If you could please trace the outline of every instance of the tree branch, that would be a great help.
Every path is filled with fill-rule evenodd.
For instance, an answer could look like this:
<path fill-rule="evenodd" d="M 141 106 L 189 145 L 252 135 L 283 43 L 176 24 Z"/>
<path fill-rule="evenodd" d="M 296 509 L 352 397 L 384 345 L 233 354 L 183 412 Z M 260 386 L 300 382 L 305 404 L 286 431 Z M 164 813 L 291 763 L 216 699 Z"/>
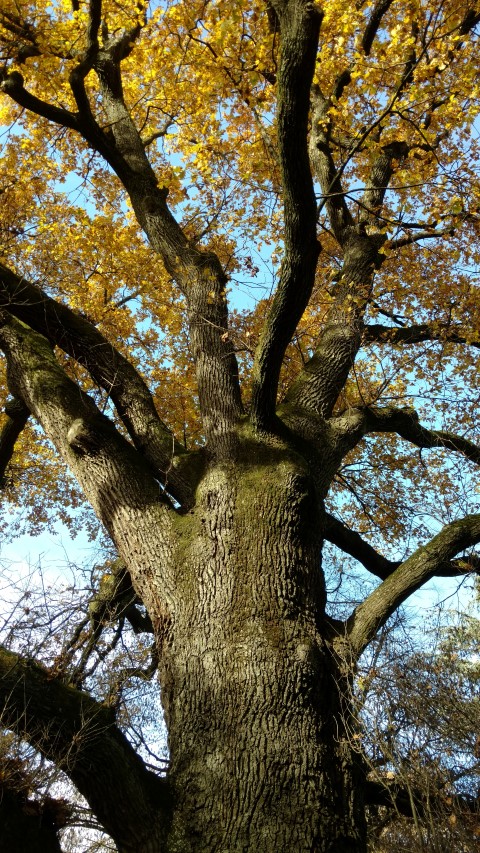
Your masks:
<path fill-rule="evenodd" d="M 417 815 L 431 819 L 433 814 L 438 808 L 440 815 L 460 813 L 464 816 L 478 814 L 480 802 L 479 798 L 463 795 L 448 796 L 440 791 L 436 793 L 419 789 L 413 789 L 395 780 L 391 781 L 370 779 L 366 782 L 365 799 L 367 805 L 382 806 L 392 811 L 394 817 L 400 814 L 408 818 L 412 818 Z"/>
<path fill-rule="evenodd" d="M 12 392 L 21 398 L 42 426 L 46 434 L 71 470 L 96 513 L 107 529 L 130 573 L 137 592 L 153 620 L 167 617 L 173 604 L 173 579 L 171 575 L 173 529 L 172 511 L 168 500 L 153 475 L 150 466 L 79 386 L 69 378 L 57 361 L 50 345 L 45 338 L 2 310 L 0 330 L 0 346 L 7 358 L 7 378 Z M 153 544 L 151 538 L 152 528 L 158 531 Z"/>
<path fill-rule="evenodd" d="M 378 224 L 378 215 L 381 211 L 390 180 L 394 172 L 394 162 L 403 160 L 408 155 L 409 147 L 405 141 L 395 141 L 381 147 L 379 152 L 375 159 L 371 169 L 368 181 L 361 203 L 362 211 L 360 217 L 361 222 L 373 224 Z"/>
<path fill-rule="evenodd" d="M 278 16 L 281 36 L 281 53 L 278 80 L 278 140 L 284 196 L 284 254 L 279 283 L 256 350 L 253 373 L 252 418 L 259 428 L 271 429 L 274 417 L 279 376 L 284 354 L 311 295 L 319 251 L 316 233 L 316 205 L 307 144 L 310 89 L 314 72 L 320 26 L 322 16 L 314 4 L 305 0 L 285 0 L 285 2 L 272 3 Z"/>
<path fill-rule="evenodd" d="M 378 552 L 355 531 L 350 529 L 333 516 L 327 513 L 325 520 L 325 538 L 341 550 L 351 556 L 359 562 L 371 573 L 383 580 L 387 578 L 401 565 L 401 561 L 389 560 Z M 474 572 L 480 573 L 480 557 L 471 554 L 468 558 L 461 558 L 449 561 L 438 567 L 435 576 L 448 577 L 456 577 Z"/>
<path fill-rule="evenodd" d="M 344 262 L 333 290 L 334 302 L 328 313 L 314 353 L 289 388 L 285 398 L 285 402 L 327 418 L 331 415 L 335 403 L 352 367 L 361 342 L 364 311 L 370 300 L 375 269 L 381 264 L 380 248 L 384 241 L 384 235 L 370 235 L 349 227 L 344 240 Z"/>
<path fill-rule="evenodd" d="M 12 457 L 16 441 L 26 425 L 30 412 L 21 400 L 14 397 L 13 399 L 6 402 L 5 407 L 6 420 L 0 432 L 0 488 L 4 487 L 5 483 L 5 473 Z"/>
<path fill-rule="evenodd" d="M 480 543 L 480 514 L 474 514 L 446 525 L 439 534 L 428 543 L 420 548 L 381 583 L 354 611 L 347 621 L 347 633 L 354 656 L 358 657 L 374 637 L 379 629 L 405 600 L 447 564 L 459 552 Z"/>
<path fill-rule="evenodd" d="M 105 570 L 100 577 L 98 586 L 89 600 L 86 608 L 87 616 L 81 619 L 58 659 L 57 671 L 64 673 L 72 685 L 80 687 L 86 677 L 92 674 L 93 668 L 87 665 L 94 651 L 98 662 L 105 657 L 105 650 L 99 651 L 98 644 L 104 630 L 117 621 L 116 639 L 120 639 L 125 619 L 129 622 L 135 634 L 144 633 L 154 634 L 153 624 L 148 614 L 141 611 L 137 605 L 142 604 L 133 586 L 131 576 L 121 560 L 107 562 Z"/>
<path fill-rule="evenodd" d="M 124 100 L 120 64 L 125 49 L 115 41 L 99 50 L 94 66 L 100 81 L 102 100 L 116 150 L 120 156 L 118 174 L 129 196 L 138 221 L 146 234 L 153 248 L 162 258 L 168 272 L 179 286 L 186 298 L 191 348 L 195 362 L 200 404 L 205 431 L 209 440 L 217 443 L 228 437 L 233 425 L 243 413 L 238 375 L 238 367 L 232 343 L 228 335 L 228 315 L 226 295 L 227 277 L 216 254 L 198 249 L 186 236 L 172 214 L 166 202 L 168 190 L 160 185 L 147 156 L 140 134 L 131 117 Z"/>
<path fill-rule="evenodd" d="M 133 587 L 130 574 L 122 562 L 118 560 L 110 563 L 100 579 L 99 588 L 90 600 L 88 607 L 88 613 L 94 634 L 98 628 L 102 629 L 105 625 L 124 617 L 129 621 L 135 633 L 145 632 L 153 633 L 152 623 L 148 615 L 144 616 L 135 606 L 141 603 Z"/>
<path fill-rule="evenodd" d="M 453 343 L 466 344 L 480 349 L 480 339 L 469 338 L 462 328 L 440 323 L 435 325 L 427 324 L 417 324 L 410 326 L 404 326 L 400 328 L 386 326 L 379 324 L 371 324 L 364 327 L 362 337 L 362 343 L 376 343 L 380 344 L 389 343 L 394 345 L 401 344 L 414 344 L 429 341 L 444 341 Z"/>
<path fill-rule="evenodd" d="M 78 117 L 70 111 L 45 102 L 27 91 L 24 87 L 24 81 L 22 76 L 17 70 L 9 73 L 2 69 L 0 72 L 0 89 L 20 106 L 52 122 L 71 129 L 79 131 Z"/>
<path fill-rule="evenodd" d="M 328 192 L 324 194 L 324 204 L 329 204 L 333 211 L 331 217 L 335 234 L 343 249 L 344 263 L 333 292 L 334 303 L 327 317 L 314 354 L 286 393 L 286 402 L 328 418 L 352 367 L 361 342 L 365 309 L 371 298 L 374 271 L 382 265 L 385 256 L 379 252 L 386 240 L 380 214 L 389 182 L 394 171 L 395 161 L 406 156 L 409 148 L 404 141 L 398 140 L 380 148 L 374 161 L 361 206 L 364 211 L 357 226 L 345 225 L 344 201 L 340 181 L 348 163 L 374 133 L 377 144 L 380 140 L 382 123 L 391 114 L 396 103 L 410 86 L 415 68 L 425 53 L 425 47 L 421 44 L 418 55 L 415 48 L 407 44 L 405 59 L 402 65 L 400 78 L 388 103 L 380 114 L 349 147 L 347 156 L 336 172 L 330 164 L 330 186 L 338 188 L 330 201 Z M 350 78 L 348 70 L 337 81 L 335 96 L 340 97 Z M 418 41 L 419 32 L 415 20 L 412 24 L 413 45 Z M 371 43 L 377 25 L 373 22 L 371 33 L 367 39 L 366 48 L 370 51 Z M 389 4 L 379 4 L 377 11 L 381 19 Z M 420 235 L 405 240 L 426 239 L 427 231 Z"/>
<path fill-rule="evenodd" d="M 393 561 L 389 560 L 379 553 L 356 532 L 350 529 L 330 514 L 326 514 L 325 538 L 343 551 L 357 560 L 370 572 L 384 581 L 400 565 L 400 561 Z"/>
<path fill-rule="evenodd" d="M 427 230 L 418 232 L 415 234 L 406 235 L 397 239 L 388 242 L 388 248 L 393 251 L 412 244 L 417 243 L 423 240 L 439 238 L 447 236 L 453 236 L 455 232 L 454 228 L 450 227 L 445 229 L 437 230 L 434 229 L 429 231 Z"/>
<path fill-rule="evenodd" d="M 309 140 L 309 155 L 315 174 L 319 180 L 323 195 L 321 204 L 325 205 L 333 232 L 339 244 L 343 246 L 345 229 L 353 224 L 352 218 L 345 199 L 345 195 L 341 181 L 335 165 L 330 144 L 331 121 L 328 112 L 331 105 L 330 100 L 323 95 L 319 86 L 316 84 L 312 86 L 311 99 L 311 121 L 312 127 Z"/>
<path fill-rule="evenodd" d="M 383 409 L 371 407 L 364 410 L 364 434 L 368 432 L 384 432 L 388 433 L 395 432 L 403 438 L 421 448 L 428 448 L 441 447 L 461 453 L 472 462 L 478 465 L 480 464 L 480 447 L 474 443 L 465 438 L 446 431 L 429 430 L 421 425 L 417 414 L 414 409 L 406 408 L 399 409 L 392 407 L 387 407 Z"/>
<path fill-rule="evenodd" d="M 9 312 L 49 339 L 86 368 L 96 383 L 107 392 L 112 399 L 123 423 L 138 450 L 152 466 L 155 476 L 182 505 L 188 505 L 192 498 L 192 490 L 189 483 L 176 468 L 176 457 L 184 452 L 183 447 L 158 416 L 152 397 L 144 381 L 133 366 L 93 325 L 70 309 L 49 297 L 42 289 L 19 276 L 0 262 L 0 305 L 7 308 Z"/>
<path fill-rule="evenodd" d="M 80 115 L 42 100 L 25 89 L 22 75 L 17 71 L 8 73 L 4 70 L 0 70 L 0 89 L 21 107 L 58 125 L 75 131 L 81 135 L 87 142 L 92 147 L 102 155 L 117 174 L 125 169 L 125 164 L 114 147 L 110 145 L 106 135 L 91 115 Z"/>
<path fill-rule="evenodd" d="M 362 48 L 366 56 L 370 55 L 370 51 L 382 20 L 392 4 L 393 0 L 377 0 L 377 2 L 374 6 L 362 38 Z"/>
<path fill-rule="evenodd" d="M 16 103 L 35 114 L 79 133 L 91 147 L 104 157 L 122 182 L 129 196 L 138 221 L 155 251 L 160 254 L 170 275 L 175 279 L 186 297 L 189 318 L 191 346 L 196 365 L 200 404 L 206 433 L 210 440 L 221 440 L 243 413 L 238 376 L 238 368 L 232 343 L 228 335 L 228 316 L 225 290 L 227 278 L 216 254 L 199 250 L 185 235 L 166 204 L 168 190 L 161 186 L 148 159 L 139 133 L 132 120 L 123 98 L 120 63 L 131 49 L 131 42 L 140 27 L 131 31 L 97 49 L 97 40 L 92 41 L 90 53 L 74 71 L 71 81 L 79 112 L 75 114 L 42 101 L 24 88 L 22 76 L 18 72 L 0 73 L 0 86 Z M 101 128 L 91 112 L 90 105 L 83 93 L 83 72 L 94 67 L 100 81 L 103 105 L 107 117 L 108 133 Z"/>
<path fill-rule="evenodd" d="M 112 711 L 86 694 L 65 685 L 47 670 L 32 659 L 27 659 L 0 647 L 0 696 L 2 725 L 12 730 L 20 737 L 25 739 L 67 774 L 87 801 L 100 822 L 124 853 L 135 853 L 143 847 L 143 841 L 150 836 L 154 826 L 165 820 L 167 809 L 166 783 L 149 771 L 116 725 Z"/>

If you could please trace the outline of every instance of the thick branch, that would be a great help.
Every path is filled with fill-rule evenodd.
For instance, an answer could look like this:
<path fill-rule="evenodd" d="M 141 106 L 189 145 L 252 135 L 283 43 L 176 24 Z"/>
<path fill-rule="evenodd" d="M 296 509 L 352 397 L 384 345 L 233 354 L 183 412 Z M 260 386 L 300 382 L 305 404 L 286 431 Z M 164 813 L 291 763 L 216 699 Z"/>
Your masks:
<path fill-rule="evenodd" d="M 353 146 L 340 169 L 335 170 L 328 144 L 328 132 L 323 130 L 320 122 L 318 132 L 317 157 L 324 187 L 325 199 L 334 233 L 343 249 L 344 262 L 334 293 L 335 301 L 328 315 L 315 352 L 289 390 L 285 400 L 328 418 L 352 367 L 361 342 L 364 312 L 371 296 L 374 272 L 382 263 L 384 256 L 379 253 L 386 239 L 379 227 L 367 234 L 366 224 L 379 225 L 378 218 L 390 180 L 394 171 L 395 161 L 406 156 L 408 148 L 404 142 L 396 141 L 382 147 L 373 164 L 362 203 L 363 212 L 358 226 L 354 226 L 346 204 L 341 182 L 341 176 L 348 163 L 370 133 L 380 126 L 380 117 Z M 409 53 L 400 81 L 390 104 L 381 117 L 386 116 L 405 87 L 409 84 L 416 60 L 414 53 Z M 367 42 L 368 53 L 377 27 L 389 4 L 378 4 L 378 23 L 373 23 Z M 317 90 L 318 116 L 326 115 L 328 103 Z"/>
<path fill-rule="evenodd" d="M 141 604 L 133 587 L 130 574 L 121 561 L 112 562 L 100 579 L 99 588 L 89 602 L 88 613 L 94 634 L 100 628 L 100 633 L 104 626 L 123 617 L 129 621 L 135 633 L 145 632 L 153 633 L 153 627 L 150 618 L 137 609 L 136 605 Z"/>
<path fill-rule="evenodd" d="M 377 0 L 377 2 L 374 6 L 362 38 L 362 48 L 366 56 L 370 55 L 370 51 L 383 18 L 392 4 L 393 0 Z"/>
<path fill-rule="evenodd" d="M 252 403 L 252 417 L 259 427 L 268 429 L 273 422 L 280 369 L 284 354 L 311 295 L 319 250 L 316 234 L 316 205 L 307 144 L 310 91 L 315 65 L 321 19 L 319 10 L 309 0 L 289 0 L 274 5 L 280 22 L 281 42 L 281 54 L 278 81 L 278 140 L 284 196 L 284 256 L 279 282 L 256 352 L 253 373 L 254 379 Z"/>
<path fill-rule="evenodd" d="M 431 578 L 457 554 L 467 548 L 474 546 L 480 542 L 480 514 L 474 514 L 449 524 L 426 545 L 421 547 L 380 584 L 354 611 L 347 622 L 347 630 L 353 653 L 355 657 L 359 656 L 381 627 L 406 598 L 418 589 Z"/>
<path fill-rule="evenodd" d="M 453 227 L 438 230 L 433 229 L 431 230 L 420 231 L 414 234 L 408 234 L 395 240 L 389 241 L 388 246 L 391 251 L 395 251 L 403 247 L 410 245 L 429 239 L 436 239 L 448 236 L 453 236 L 455 232 Z"/>
<path fill-rule="evenodd" d="M 86 694 L 66 686 L 36 662 L 0 648 L 0 696 L 2 725 L 14 731 L 20 737 L 24 738 L 68 775 L 85 798 L 100 822 L 124 853 L 134 853 L 143 848 L 143 843 L 166 812 L 165 783 L 148 770 L 115 724 L 113 712 Z"/>
<path fill-rule="evenodd" d="M 44 291 L 19 276 L 0 263 L 0 304 L 12 314 L 46 337 L 53 343 L 61 348 L 86 368 L 96 383 L 110 395 L 123 422 L 136 447 L 153 467 L 155 475 L 183 506 L 191 501 L 191 487 L 176 469 L 176 456 L 184 450 L 158 416 L 152 397 L 145 383 L 133 366 L 93 325 L 67 307 L 47 296 Z"/>
<path fill-rule="evenodd" d="M 146 154 L 142 140 L 124 101 L 120 65 L 123 48 L 119 51 L 117 41 L 99 51 L 94 66 L 100 80 L 103 104 L 116 150 L 121 155 L 121 167 L 116 171 L 129 195 L 138 221 L 154 249 L 163 259 L 167 271 L 178 284 L 186 298 L 190 332 L 190 341 L 196 368 L 200 406 L 207 435 L 211 441 L 219 440 L 228 433 L 243 412 L 238 375 L 238 367 L 231 340 L 228 335 L 228 316 L 226 296 L 226 276 L 218 258 L 214 253 L 201 251 L 186 236 L 173 216 L 166 202 L 168 190 L 161 187 Z"/>
<path fill-rule="evenodd" d="M 315 173 L 320 183 L 323 195 L 322 206 L 325 205 L 333 232 L 339 244 L 343 244 L 346 227 L 353 224 L 352 218 L 346 202 L 342 183 L 333 159 L 329 136 L 330 122 L 328 111 L 331 104 L 329 99 L 325 98 L 318 85 L 313 85 L 311 96 L 311 121 L 312 127 L 309 142 L 309 155 Z"/>
<path fill-rule="evenodd" d="M 405 141 L 395 141 L 381 147 L 380 151 L 373 163 L 366 188 L 361 203 L 362 211 L 360 221 L 378 225 L 378 215 L 381 211 L 388 186 L 394 171 L 395 161 L 400 161 L 407 156 L 409 148 Z"/>
<path fill-rule="evenodd" d="M 98 41 L 98 33 L 100 28 L 102 12 L 102 0 L 89 0 L 89 17 L 87 29 L 87 52 L 96 52 L 99 46 Z"/>
<path fill-rule="evenodd" d="M 403 784 L 402 781 L 382 779 L 367 779 L 365 791 L 365 798 L 367 805 L 383 806 L 394 811 L 395 815 L 401 814 L 408 818 L 416 816 L 432 818 L 432 813 L 439 812 L 443 817 L 447 814 L 462 813 L 466 815 L 478 814 L 480 803 L 479 798 L 472 797 L 467 795 L 448 795 L 440 790 L 436 793 L 430 789 L 424 790 Z"/>
<path fill-rule="evenodd" d="M 414 344 L 429 341 L 444 341 L 453 343 L 466 344 L 480 349 L 480 341 L 476 335 L 472 339 L 466 335 L 464 330 L 445 324 L 417 324 L 412 326 L 390 327 L 379 324 L 372 324 L 364 327 L 363 332 L 363 343 L 394 344 Z"/>
<path fill-rule="evenodd" d="M 379 218 L 388 186 L 395 168 L 395 161 L 404 158 L 408 152 L 408 147 L 401 139 L 381 147 L 372 167 L 361 206 L 364 212 L 357 227 L 345 223 L 347 214 L 340 180 L 349 162 L 374 133 L 378 143 L 381 135 L 382 122 L 391 114 L 395 104 L 410 86 L 419 58 L 412 46 L 408 45 L 399 81 L 391 98 L 383 111 L 352 145 L 342 165 L 335 172 L 328 148 L 329 128 L 319 130 L 323 138 L 323 167 L 332 192 L 332 197 L 325 193 L 334 232 L 344 251 L 344 264 L 334 293 L 335 301 L 326 320 L 316 351 L 287 393 L 286 402 L 327 417 L 331 415 L 336 399 L 348 376 L 359 348 L 363 327 L 364 311 L 371 296 L 374 269 L 380 266 L 385 256 L 379 252 L 387 237 L 382 234 L 384 222 Z M 368 54 L 377 27 L 389 4 L 379 3 L 365 46 Z M 335 97 L 340 97 L 350 78 L 347 70 L 337 81 Z M 319 95 L 320 115 L 326 116 L 328 100 Z M 412 28 L 413 42 L 419 35 L 417 25 L 413 21 Z M 426 239 L 433 234 L 425 233 L 406 240 Z M 436 232 L 435 237 L 443 236 L 443 232 Z"/>
<path fill-rule="evenodd" d="M 383 409 L 372 407 L 364 410 L 364 434 L 368 432 L 384 432 L 388 433 L 395 432 L 403 438 L 421 448 L 429 448 L 440 447 L 461 453 L 473 463 L 480 464 L 480 447 L 474 443 L 465 438 L 446 431 L 428 430 L 420 424 L 418 415 L 413 409 L 407 408 L 397 409 L 393 407 L 387 407 Z"/>
<path fill-rule="evenodd" d="M 118 431 L 110 420 L 100 412 L 91 398 L 68 377 L 57 361 L 47 340 L 4 311 L 0 331 L 0 345 L 7 358 L 7 375 L 11 391 L 21 398 L 42 426 L 46 434 L 70 468 L 100 520 L 104 523 L 130 573 L 137 592 L 153 619 L 164 616 L 172 601 L 171 553 L 172 515 L 165 497 L 145 460 Z M 150 582 L 154 575 L 157 583 Z"/>
<path fill-rule="evenodd" d="M 5 483 L 5 472 L 11 460 L 16 442 L 20 434 L 23 430 L 27 422 L 30 413 L 22 401 L 16 398 L 6 402 L 5 409 L 6 420 L 0 432 L 0 489 Z"/>
<path fill-rule="evenodd" d="M 400 561 L 393 561 L 389 560 L 379 553 L 355 531 L 351 530 L 331 515 L 327 513 L 326 518 L 325 538 L 358 561 L 370 572 L 384 581 L 400 565 Z"/>
<path fill-rule="evenodd" d="M 42 100 L 25 89 L 22 75 L 17 70 L 10 73 L 0 70 L 0 89 L 21 107 L 51 122 L 78 132 L 90 145 L 102 155 L 117 174 L 125 168 L 125 164 L 114 147 L 110 145 L 106 135 L 92 117 L 73 113 L 66 109 L 51 104 Z"/>
<path fill-rule="evenodd" d="M 364 311 L 370 299 L 375 269 L 380 263 L 379 249 L 384 239 L 382 235 L 369 236 L 356 228 L 349 228 L 344 244 L 344 263 L 334 290 L 334 302 L 329 311 L 314 354 L 290 387 L 285 398 L 286 402 L 328 418 L 331 414 L 339 393 L 343 387 L 350 371 L 361 343 Z"/>
<path fill-rule="evenodd" d="M 360 562 L 369 572 L 384 580 L 388 577 L 401 565 L 401 561 L 389 560 L 378 552 L 355 531 L 350 529 L 337 519 L 327 513 L 325 521 L 325 538 L 341 550 Z M 480 573 L 480 559 L 475 555 L 448 561 L 440 566 L 434 574 L 439 577 L 455 577 L 474 572 Z"/>
<path fill-rule="evenodd" d="M 131 42 L 138 28 L 110 41 L 100 49 L 95 38 L 91 43 L 88 54 L 74 71 L 70 83 L 80 111 L 73 113 L 45 102 L 25 90 L 22 76 L 17 72 L 0 74 L 0 87 L 20 106 L 55 123 L 78 132 L 90 146 L 104 157 L 120 179 L 129 195 L 138 220 L 155 251 L 160 254 L 170 275 L 176 280 L 186 297 L 189 316 L 191 345 L 196 364 L 200 406 L 204 419 L 205 431 L 210 439 L 224 435 L 243 412 L 238 377 L 238 368 L 231 340 L 228 335 L 228 319 L 225 288 L 227 279 L 217 256 L 200 250 L 189 241 L 174 218 L 166 203 L 168 191 L 159 186 L 158 179 L 148 160 L 140 135 L 132 120 L 123 98 L 120 68 L 120 62 L 131 49 Z M 90 67 L 94 68 L 100 80 L 104 106 L 109 132 L 104 131 L 93 116 L 83 85 L 83 77 Z"/>

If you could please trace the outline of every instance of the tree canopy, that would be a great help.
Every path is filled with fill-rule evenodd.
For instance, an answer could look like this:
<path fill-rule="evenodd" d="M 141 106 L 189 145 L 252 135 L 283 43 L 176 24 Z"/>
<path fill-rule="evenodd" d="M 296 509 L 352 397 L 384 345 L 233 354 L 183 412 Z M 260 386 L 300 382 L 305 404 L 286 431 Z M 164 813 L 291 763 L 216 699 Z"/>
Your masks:
<path fill-rule="evenodd" d="M 454 437 L 421 434 L 413 409 L 426 425 L 468 440 L 474 426 L 476 405 L 476 353 L 479 341 L 476 270 L 478 263 L 478 135 L 474 122 L 478 107 L 474 8 L 458 2 L 432 9 L 426 4 L 360 4 L 352 11 L 330 1 L 322 13 L 321 39 L 313 70 L 310 114 L 292 80 L 301 126 L 290 102 L 277 106 L 279 31 L 275 11 L 257 3 L 226 10 L 221 4 L 4 3 L 1 11 L 3 77 L 2 260 L 22 280 L 33 281 L 87 320 L 143 373 L 168 428 L 189 447 L 201 444 L 206 428 L 200 423 L 186 313 L 188 287 L 183 282 L 197 264 L 212 265 L 209 312 L 239 361 L 246 404 L 252 393 L 259 423 L 271 417 L 272 401 L 262 400 L 266 392 L 301 401 L 331 355 L 318 346 L 321 328 L 356 337 L 362 317 L 361 337 L 334 384 L 326 408 L 339 412 L 386 403 L 405 412 L 372 411 L 362 433 L 388 433 L 354 449 L 334 487 L 343 511 L 364 529 L 371 524 L 364 506 L 392 545 L 402 535 L 425 532 L 424 517 L 438 513 L 440 523 L 452 517 L 451 503 L 458 501 L 458 471 L 450 453 L 419 454 L 388 436 L 398 434 L 420 447 L 451 447 Z M 59 476 L 51 449 L 29 426 L 18 442 L 6 496 L 30 506 L 33 525 L 51 516 L 57 491 L 64 514 L 69 500 L 78 504 L 76 487 Z M 356 227 L 370 246 L 368 282 L 363 293 L 343 292 L 342 245 Z M 134 199 L 141 179 L 124 176 L 138 171 L 154 190 L 171 232 L 165 246 L 149 225 L 149 212 Z M 108 398 L 112 379 L 95 376 L 73 344 L 63 340 L 70 368 L 75 360 L 78 380 Z M 120 104 L 143 145 L 131 163 L 114 140 Z M 440 482 L 431 491 L 435 512 L 419 514 L 415 489 L 426 478 Z M 359 474 L 373 448 L 379 463 L 364 501 Z M 121 92 L 107 94 L 116 81 L 106 79 L 107 47 L 121 70 Z M 268 342 L 285 299 L 283 341 Z M 11 302 L 16 283 L 3 272 L 4 301 Z M 224 284 L 234 314 L 227 330 L 223 294 Z M 304 289 L 287 285 L 302 264 Z M 475 462 L 479 453 L 462 443 L 460 453 Z M 307 141 L 315 179 L 312 185 L 304 147 Z M 292 257 L 288 243 L 297 239 L 301 244 Z M 289 225 L 299 233 L 285 233 L 284 205 Z M 275 140 L 282 133 L 282 151 Z"/>
<path fill-rule="evenodd" d="M 273 678 L 268 663 L 292 631 L 307 632 L 297 648 L 329 647 L 337 686 L 400 605 L 430 578 L 478 573 L 478 437 L 480 318 L 478 294 L 480 251 L 478 4 L 469 0 L 369 0 L 348 6 L 338 0 L 249 0 L 245 3 L 123 0 L 2 0 L 0 12 L 0 347 L 4 355 L 0 380 L 5 407 L 0 435 L 4 533 L 38 532 L 60 520 L 95 537 L 99 525 L 121 559 L 114 583 L 96 589 L 89 617 L 70 644 L 63 666 L 26 662 L 13 644 L 0 663 L 7 702 L 4 725 L 17 731 L 21 691 L 49 697 L 39 709 L 33 701 L 21 735 L 58 764 L 84 717 L 103 719 L 108 738 L 91 737 L 68 773 L 121 850 L 136 849 L 139 830 L 120 825 L 112 801 L 133 802 L 138 825 L 167 825 L 168 797 L 154 810 L 157 786 L 96 695 L 89 697 L 79 669 L 100 639 L 102 621 L 126 617 L 134 631 L 153 632 L 173 755 L 179 743 L 174 726 L 189 732 L 181 749 L 195 753 L 196 736 L 177 700 L 193 670 L 215 656 L 226 619 L 243 660 L 238 625 L 260 617 L 262 641 L 244 668 L 246 683 Z M 94 752 L 130 769 L 130 781 L 106 803 L 86 772 Z M 62 695 L 69 721 L 54 744 L 44 726 Z M 366 595 L 351 595 L 352 559 L 366 570 Z M 286 669 L 300 666 L 320 667 L 320 657 L 285 652 Z M 174 820 L 175 845 L 193 816 L 188 807 Z M 184 758 L 173 761 L 176 791 L 183 789 Z M 362 829 L 335 828 L 360 849 Z M 188 659 L 188 624 L 202 647 Z M 210 701 L 200 689 L 195 713 L 201 717 Z M 333 546 L 321 572 L 324 540 Z M 303 704 L 288 719 L 303 719 Z M 271 714 L 280 721 L 280 697 Z"/>

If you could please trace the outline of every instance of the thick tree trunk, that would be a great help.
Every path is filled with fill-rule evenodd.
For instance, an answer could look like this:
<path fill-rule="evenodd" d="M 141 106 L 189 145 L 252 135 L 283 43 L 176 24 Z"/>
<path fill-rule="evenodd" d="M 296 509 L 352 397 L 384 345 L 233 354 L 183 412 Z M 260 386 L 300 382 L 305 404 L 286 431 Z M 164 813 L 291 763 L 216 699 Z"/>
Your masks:
<path fill-rule="evenodd" d="M 359 853 L 365 849 L 360 769 L 348 741 L 340 694 L 345 677 L 329 643 L 324 608 L 324 582 L 320 563 L 322 508 L 303 460 L 279 444 L 258 456 L 254 445 L 243 450 L 244 460 L 210 467 L 198 488 L 196 508 L 183 518 L 184 533 L 177 559 L 176 617 L 163 637 L 161 681 L 170 739 L 173 816 L 167 848 L 169 852 L 280 853 L 286 852 Z"/>

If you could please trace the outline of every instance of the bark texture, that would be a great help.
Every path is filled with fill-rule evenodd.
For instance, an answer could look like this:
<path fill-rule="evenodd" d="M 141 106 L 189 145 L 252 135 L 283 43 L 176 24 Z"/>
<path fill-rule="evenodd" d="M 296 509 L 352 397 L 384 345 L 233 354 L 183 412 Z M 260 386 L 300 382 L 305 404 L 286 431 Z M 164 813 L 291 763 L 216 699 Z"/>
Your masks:
<path fill-rule="evenodd" d="M 243 441 L 235 464 L 211 466 L 200 483 L 195 510 L 182 523 L 189 525 L 179 543 L 175 617 L 163 653 L 161 678 L 171 753 L 170 778 L 175 805 L 169 851 L 247 851 L 361 851 L 364 846 L 364 826 L 359 779 L 361 771 L 347 738 L 341 696 L 345 684 L 340 661 L 326 632 L 324 581 L 318 557 L 321 542 L 322 508 L 304 459 L 281 442 Z"/>

